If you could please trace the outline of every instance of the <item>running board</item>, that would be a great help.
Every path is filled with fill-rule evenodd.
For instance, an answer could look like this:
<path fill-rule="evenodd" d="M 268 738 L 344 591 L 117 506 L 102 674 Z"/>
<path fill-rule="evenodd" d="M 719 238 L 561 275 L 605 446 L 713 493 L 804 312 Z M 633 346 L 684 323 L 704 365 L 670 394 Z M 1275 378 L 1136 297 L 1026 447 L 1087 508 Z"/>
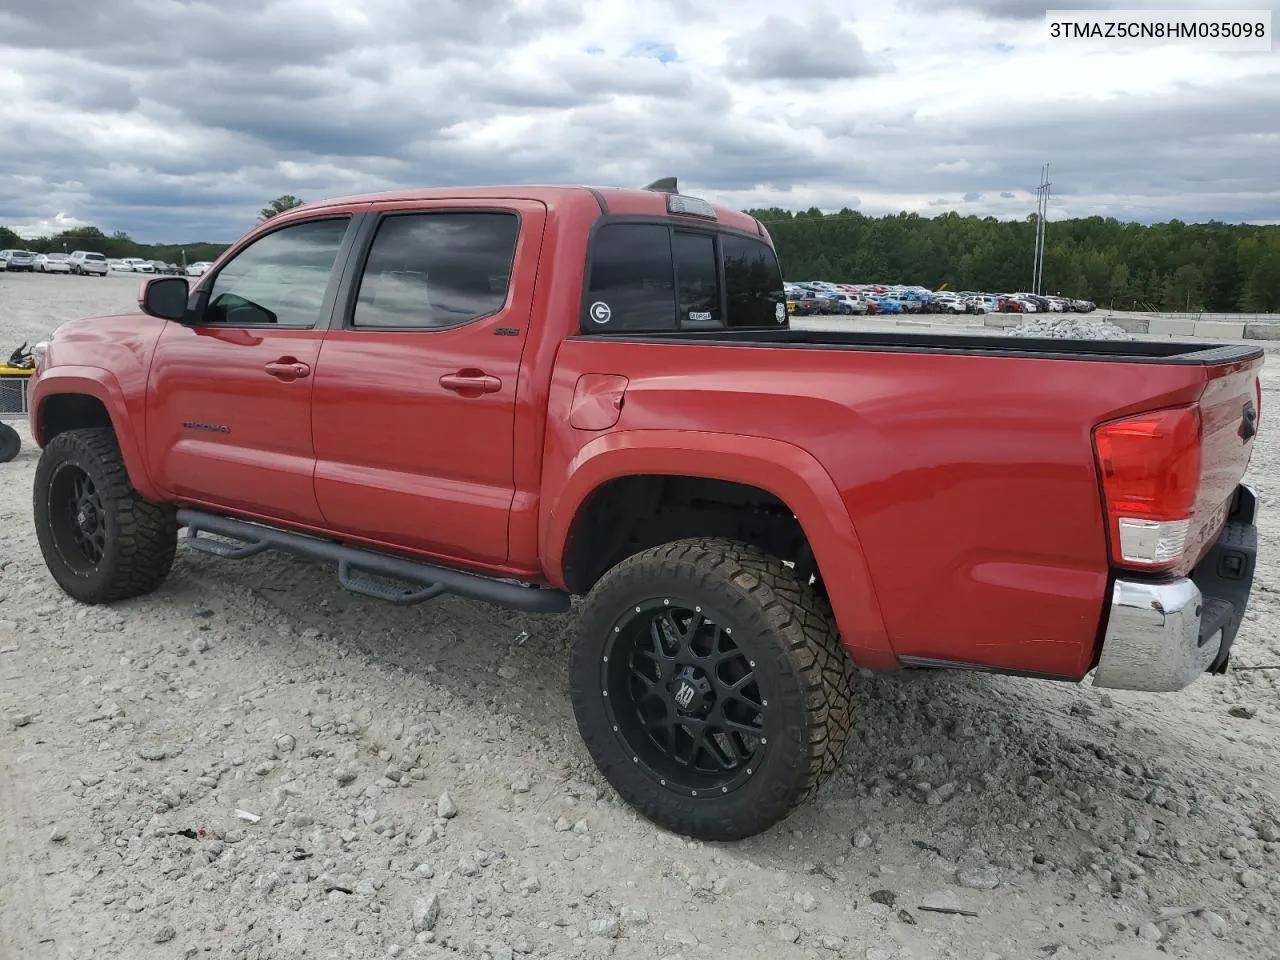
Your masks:
<path fill-rule="evenodd" d="M 186 529 L 184 540 L 192 549 L 226 559 L 243 559 L 271 549 L 337 563 L 340 585 L 354 593 L 399 604 L 415 604 L 449 593 L 531 613 L 563 613 L 570 609 L 570 595 L 562 591 L 485 577 L 327 540 L 187 508 L 177 510 L 177 523 Z M 221 540 L 202 539 L 201 534 L 225 538 Z"/>

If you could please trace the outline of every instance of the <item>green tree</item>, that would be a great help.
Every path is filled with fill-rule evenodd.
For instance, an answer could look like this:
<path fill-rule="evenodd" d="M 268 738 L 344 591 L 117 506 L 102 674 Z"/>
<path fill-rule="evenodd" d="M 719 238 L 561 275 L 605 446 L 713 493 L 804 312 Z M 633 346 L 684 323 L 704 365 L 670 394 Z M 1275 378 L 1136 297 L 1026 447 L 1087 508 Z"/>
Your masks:
<path fill-rule="evenodd" d="M 260 221 L 265 221 L 288 210 L 302 205 L 304 201 L 293 195 L 282 195 L 274 200 L 267 206 L 261 209 L 259 216 Z"/>
<path fill-rule="evenodd" d="M 1188 311 L 1199 310 L 1203 308 L 1204 275 L 1199 267 L 1193 263 L 1185 263 L 1177 268 L 1166 282 L 1163 303 L 1165 309 L 1176 311 Z"/>
<path fill-rule="evenodd" d="M 1272 244 L 1273 249 L 1258 258 L 1245 283 L 1240 302 L 1242 309 L 1253 312 L 1268 312 L 1280 310 L 1280 244 Z"/>

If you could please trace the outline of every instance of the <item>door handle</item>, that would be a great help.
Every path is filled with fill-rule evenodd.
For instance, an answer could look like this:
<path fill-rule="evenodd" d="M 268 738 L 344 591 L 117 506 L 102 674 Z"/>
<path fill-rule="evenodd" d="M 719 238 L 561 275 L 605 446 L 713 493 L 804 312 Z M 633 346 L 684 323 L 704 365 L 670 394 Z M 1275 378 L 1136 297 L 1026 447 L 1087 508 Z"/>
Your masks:
<path fill-rule="evenodd" d="M 289 381 L 307 377 L 311 371 L 310 366 L 291 357 L 285 357 L 265 364 L 264 369 L 268 374 L 283 380 Z"/>
<path fill-rule="evenodd" d="M 477 371 L 461 371 L 457 373 L 440 376 L 440 385 L 446 389 L 454 391 L 464 395 L 478 395 L 484 393 L 493 393 L 499 391 L 503 385 L 500 378 Z"/>

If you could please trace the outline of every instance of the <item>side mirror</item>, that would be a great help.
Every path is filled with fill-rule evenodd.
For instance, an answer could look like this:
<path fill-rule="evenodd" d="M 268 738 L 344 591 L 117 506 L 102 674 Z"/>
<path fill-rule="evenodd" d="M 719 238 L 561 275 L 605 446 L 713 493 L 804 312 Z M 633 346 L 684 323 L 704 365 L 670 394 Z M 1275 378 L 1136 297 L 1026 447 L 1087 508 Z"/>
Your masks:
<path fill-rule="evenodd" d="M 142 311 L 148 315 L 167 320 L 180 321 L 186 317 L 189 292 L 186 278 L 171 276 L 156 276 L 143 281 L 138 294 L 138 303 Z"/>

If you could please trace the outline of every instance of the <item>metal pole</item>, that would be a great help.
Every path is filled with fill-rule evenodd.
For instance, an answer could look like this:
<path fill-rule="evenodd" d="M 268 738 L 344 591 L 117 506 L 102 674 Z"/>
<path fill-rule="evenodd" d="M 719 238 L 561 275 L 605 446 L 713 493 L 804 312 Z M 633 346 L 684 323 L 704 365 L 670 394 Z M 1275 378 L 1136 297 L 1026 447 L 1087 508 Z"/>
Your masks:
<path fill-rule="evenodd" d="M 1039 285 L 1035 291 L 1036 295 L 1041 295 L 1044 284 L 1044 260 L 1046 248 L 1047 215 L 1051 190 L 1051 182 L 1049 178 L 1049 164 L 1045 163 L 1043 185 L 1044 190 L 1040 234 L 1041 232 L 1040 250 Z"/>

